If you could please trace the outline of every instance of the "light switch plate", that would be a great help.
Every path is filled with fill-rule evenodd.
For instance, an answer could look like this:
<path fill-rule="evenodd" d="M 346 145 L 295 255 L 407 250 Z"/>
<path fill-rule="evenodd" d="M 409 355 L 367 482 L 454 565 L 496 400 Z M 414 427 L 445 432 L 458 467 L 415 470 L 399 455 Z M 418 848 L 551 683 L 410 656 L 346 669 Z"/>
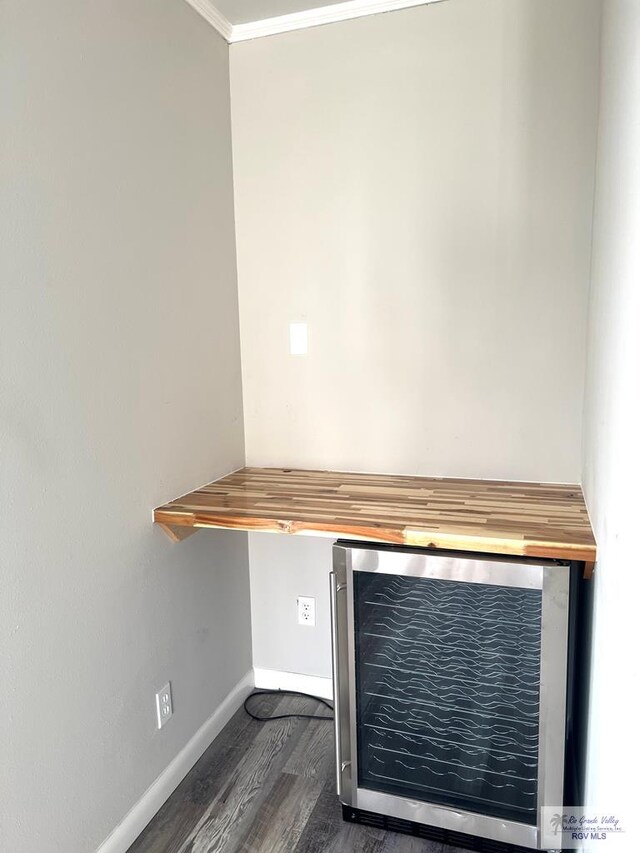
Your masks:
<path fill-rule="evenodd" d="M 290 355 L 306 355 L 308 352 L 308 328 L 307 323 L 290 323 Z"/>

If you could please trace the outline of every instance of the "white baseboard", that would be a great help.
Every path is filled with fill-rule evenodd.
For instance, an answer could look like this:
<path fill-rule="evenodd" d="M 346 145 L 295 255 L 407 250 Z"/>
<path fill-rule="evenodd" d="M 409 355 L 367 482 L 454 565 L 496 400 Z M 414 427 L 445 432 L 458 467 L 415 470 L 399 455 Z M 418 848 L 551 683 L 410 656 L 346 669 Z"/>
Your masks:
<path fill-rule="evenodd" d="M 258 668 L 254 668 L 255 687 L 260 689 L 289 690 L 306 693 L 328 699 L 333 699 L 333 684 L 331 678 L 312 676 L 302 674 Z"/>
<path fill-rule="evenodd" d="M 249 671 L 235 686 L 222 702 L 178 754 L 162 772 L 101 845 L 95 853 L 125 853 L 153 817 L 244 701 L 254 687 L 254 671 Z"/>

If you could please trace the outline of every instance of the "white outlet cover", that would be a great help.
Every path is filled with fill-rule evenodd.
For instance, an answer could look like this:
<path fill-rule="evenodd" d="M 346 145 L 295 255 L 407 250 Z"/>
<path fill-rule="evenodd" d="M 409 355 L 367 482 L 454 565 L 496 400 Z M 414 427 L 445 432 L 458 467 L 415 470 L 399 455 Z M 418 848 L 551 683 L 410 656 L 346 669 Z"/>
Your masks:
<path fill-rule="evenodd" d="M 309 627 L 315 627 L 316 621 L 316 602 L 314 597 L 299 596 L 297 600 L 298 624 Z"/>
<path fill-rule="evenodd" d="M 171 688 L 171 684 L 169 681 L 161 690 L 156 693 L 156 702 L 157 724 L 158 729 L 161 729 L 172 716 L 173 714 Z"/>
<path fill-rule="evenodd" d="M 308 328 L 307 323 L 298 323 L 290 323 L 289 329 L 290 337 L 290 355 L 306 355 L 308 352 Z"/>

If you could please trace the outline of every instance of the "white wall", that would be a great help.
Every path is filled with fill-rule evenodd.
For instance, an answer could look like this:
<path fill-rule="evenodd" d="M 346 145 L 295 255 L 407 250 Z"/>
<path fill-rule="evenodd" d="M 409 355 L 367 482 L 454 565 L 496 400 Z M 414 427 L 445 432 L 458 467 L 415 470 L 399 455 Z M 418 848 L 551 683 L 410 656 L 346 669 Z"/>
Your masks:
<path fill-rule="evenodd" d="M 151 522 L 152 507 L 244 463 L 234 238 L 227 45 L 187 4 L 176 0 L 26 2 L 2 0 L 0 10 L 0 602 L 0 849 L 17 853 L 86 853 L 97 847 L 251 666 L 247 545 L 244 533 L 201 534 L 176 547 Z M 154 694 L 169 678 L 173 681 L 175 716 L 160 733 L 155 729 Z"/>
<path fill-rule="evenodd" d="M 589 330 L 589 353 L 585 412 L 584 487 L 598 543 L 598 561 L 595 574 L 595 610 L 588 760 L 588 801 L 597 807 L 626 812 L 628 832 L 624 849 L 637 850 L 640 835 L 634 823 L 637 806 L 637 768 L 640 761 L 640 747 L 634 734 L 637 728 L 637 696 L 640 673 L 637 651 L 637 608 L 640 597 L 640 577 L 637 542 L 640 501 L 637 485 L 640 480 L 640 217 L 640 5 L 634 0 L 606 0 L 604 7 L 601 95 L 594 232 L 593 270 Z"/>
<path fill-rule="evenodd" d="M 456 0 L 231 46 L 232 111 L 246 446 L 248 464 L 286 465 L 438 475 L 577 481 L 579 473 L 597 106 L 600 3 L 596 0 Z M 295 594 L 315 594 L 326 610 L 326 573 L 302 582 L 299 565 L 311 546 L 250 537 L 253 602 L 254 660 L 257 666 L 284 670 L 301 667 L 295 623 Z M 288 356 L 288 322 L 300 320 L 310 324 L 309 356 Z M 284 600 L 275 610 L 263 610 L 254 590 L 277 586 Z M 310 674 L 329 675 L 327 645 L 310 661 Z M 309 562 L 320 563 L 329 552 L 322 542 Z"/>

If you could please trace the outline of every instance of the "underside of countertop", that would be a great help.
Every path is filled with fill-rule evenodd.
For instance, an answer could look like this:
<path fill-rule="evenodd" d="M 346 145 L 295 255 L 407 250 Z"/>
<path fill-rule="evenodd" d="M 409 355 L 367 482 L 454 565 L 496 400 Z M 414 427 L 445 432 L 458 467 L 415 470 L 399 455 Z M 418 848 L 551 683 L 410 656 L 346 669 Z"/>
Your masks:
<path fill-rule="evenodd" d="M 154 510 L 154 518 L 176 542 L 201 528 L 222 528 L 324 536 L 432 548 L 584 561 L 590 569 L 596 558 L 596 545 L 580 485 L 420 477 L 294 469 L 246 467 Z"/>

